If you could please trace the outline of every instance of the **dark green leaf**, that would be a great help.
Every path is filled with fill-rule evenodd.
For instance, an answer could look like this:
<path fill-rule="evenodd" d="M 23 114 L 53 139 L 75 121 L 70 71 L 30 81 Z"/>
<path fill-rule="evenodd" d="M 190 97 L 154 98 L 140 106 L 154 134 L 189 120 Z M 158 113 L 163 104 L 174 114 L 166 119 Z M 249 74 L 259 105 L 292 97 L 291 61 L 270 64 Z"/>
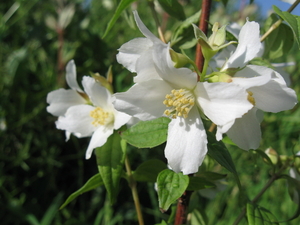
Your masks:
<path fill-rule="evenodd" d="M 213 181 L 223 179 L 228 175 L 226 174 L 221 174 L 213 172 L 207 171 L 205 172 L 197 173 L 197 176 L 204 178 L 208 180 Z"/>
<path fill-rule="evenodd" d="M 300 16 L 293 15 L 288 12 L 282 12 L 279 8 L 274 5 L 273 4 L 273 8 L 276 13 L 284 20 L 288 23 L 292 30 L 295 38 L 298 44 L 298 45 L 300 49 Z M 286 36 L 286 34 L 282 35 L 282 32 L 281 34 L 282 36 Z"/>
<path fill-rule="evenodd" d="M 141 121 L 133 126 L 129 129 L 124 132 L 121 133 L 121 137 L 124 139 L 130 144 L 136 147 L 141 148 L 151 148 L 159 145 L 165 142 L 167 138 L 168 125 L 170 121 L 170 119 L 165 117 L 160 118 L 148 121 Z"/>
<path fill-rule="evenodd" d="M 157 159 L 152 159 L 143 163 L 134 171 L 133 176 L 134 180 L 144 182 L 156 182 L 158 174 L 163 170 L 167 169 L 167 165 L 163 162 Z"/>
<path fill-rule="evenodd" d="M 210 132 L 207 132 L 208 142 L 208 155 L 214 159 L 221 165 L 227 169 L 229 171 L 235 174 L 237 174 L 235 166 L 232 160 L 231 156 L 223 142 L 219 141 L 219 142 L 215 139 L 215 135 Z"/>
<path fill-rule="evenodd" d="M 171 16 L 177 19 L 181 20 L 185 20 L 185 14 L 182 5 L 177 1 L 179 0 L 158 0 L 159 3 L 166 12 Z"/>
<path fill-rule="evenodd" d="M 281 57 L 285 54 L 292 48 L 294 41 L 294 37 L 292 29 L 288 26 L 288 25 L 281 23 L 277 29 L 273 30 L 273 32 L 269 34 L 265 41 L 265 47 L 264 56 L 270 59 L 275 59 Z M 265 31 L 267 31 L 278 19 L 276 15 L 272 14 L 268 19 L 266 22 L 265 27 Z"/>
<path fill-rule="evenodd" d="M 118 193 L 119 187 L 119 181 L 123 171 L 123 165 L 124 165 L 126 146 L 125 148 L 123 142 L 121 146 L 121 140 L 120 135 L 115 131 L 108 139 L 106 143 L 102 147 L 96 148 L 95 152 L 96 152 L 97 161 L 99 173 L 100 173 L 102 178 L 110 200 L 112 205 L 115 201 Z"/>
<path fill-rule="evenodd" d="M 189 186 L 188 184 L 187 190 L 193 191 L 203 189 L 209 188 L 213 188 L 217 186 L 213 183 L 204 178 L 200 177 L 189 177 L 190 181 L 189 179 Z"/>
<path fill-rule="evenodd" d="M 92 177 L 78 190 L 70 195 L 67 199 L 62 205 L 60 208 L 61 209 L 62 209 L 67 205 L 73 200 L 80 195 L 84 193 L 94 189 L 104 184 L 103 183 L 103 182 L 100 174 L 97 174 Z"/>
<path fill-rule="evenodd" d="M 163 220 L 161 223 L 157 224 L 154 225 L 169 225 Z"/>
<path fill-rule="evenodd" d="M 161 211 L 167 211 L 170 206 L 173 203 L 183 194 L 187 187 L 189 183 L 189 177 L 186 175 L 181 174 L 183 173 L 176 173 L 168 169 L 161 171 L 158 176 L 157 181 L 158 192 L 159 204 Z"/>
<path fill-rule="evenodd" d="M 135 0 L 121 0 L 121 1 L 118 6 L 112 18 L 109 22 L 104 34 L 102 37 L 104 39 L 105 37 L 111 29 L 117 20 L 120 16 L 124 9 L 129 6 L 132 2 L 137 1 Z"/>

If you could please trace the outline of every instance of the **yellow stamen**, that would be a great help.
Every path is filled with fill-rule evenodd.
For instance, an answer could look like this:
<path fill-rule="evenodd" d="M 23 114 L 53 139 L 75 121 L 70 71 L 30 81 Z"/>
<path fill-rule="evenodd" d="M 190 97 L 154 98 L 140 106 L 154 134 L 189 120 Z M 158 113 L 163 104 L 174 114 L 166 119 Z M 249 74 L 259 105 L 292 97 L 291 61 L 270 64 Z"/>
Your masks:
<path fill-rule="evenodd" d="M 255 106 L 255 101 L 254 97 L 253 96 L 252 98 L 253 94 L 251 91 L 247 91 L 248 93 L 248 94 L 247 98 L 249 102 Z"/>
<path fill-rule="evenodd" d="M 106 125 L 112 121 L 113 119 L 113 114 L 111 112 L 107 112 L 102 109 L 103 108 L 97 107 L 95 109 L 90 112 L 90 116 L 94 119 L 92 123 L 95 127 L 99 126 L 100 125 Z"/>
<path fill-rule="evenodd" d="M 170 109 L 165 110 L 164 114 L 174 119 L 178 116 L 180 116 L 186 118 L 188 117 L 188 114 L 191 109 L 194 105 L 194 96 L 190 91 L 185 89 L 181 89 L 177 90 L 173 89 L 171 92 L 171 94 L 167 94 L 165 98 L 167 98 L 162 102 Z"/>

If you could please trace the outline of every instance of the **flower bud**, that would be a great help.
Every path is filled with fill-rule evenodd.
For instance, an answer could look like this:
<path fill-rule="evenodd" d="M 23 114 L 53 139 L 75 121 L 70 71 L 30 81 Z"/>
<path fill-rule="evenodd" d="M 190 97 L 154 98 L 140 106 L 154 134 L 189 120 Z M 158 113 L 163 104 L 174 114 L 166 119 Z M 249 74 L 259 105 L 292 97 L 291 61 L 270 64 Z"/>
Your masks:
<path fill-rule="evenodd" d="M 210 76 L 209 74 L 210 78 L 207 80 L 212 83 L 219 82 L 224 82 L 228 83 L 232 82 L 232 77 L 229 75 L 225 73 L 221 72 L 213 72 Z"/>
<path fill-rule="evenodd" d="M 171 49 L 170 48 L 170 52 L 171 58 L 174 63 L 174 67 L 176 68 L 180 68 L 184 66 L 189 63 L 190 63 L 190 59 L 186 56 L 182 54 L 178 53 Z"/>
<path fill-rule="evenodd" d="M 266 154 L 274 165 L 276 165 L 278 162 L 279 158 L 277 152 L 272 148 L 267 148 L 265 151 Z"/>

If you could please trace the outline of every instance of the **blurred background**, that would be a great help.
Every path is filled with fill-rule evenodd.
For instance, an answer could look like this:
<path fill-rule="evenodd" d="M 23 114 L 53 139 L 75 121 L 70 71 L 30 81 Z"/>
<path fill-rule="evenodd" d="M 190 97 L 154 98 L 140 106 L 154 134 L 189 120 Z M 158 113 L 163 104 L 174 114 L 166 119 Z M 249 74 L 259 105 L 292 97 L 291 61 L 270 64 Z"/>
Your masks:
<path fill-rule="evenodd" d="M 137 9 L 144 23 L 156 34 L 154 21 L 151 17 L 151 11 L 146 0 L 135 2 L 125 11 L 105 38 L 101 38 L 120 1 L 116 0 L 16 0 L 0 2 L 0 167 L 0 224 L 30 224 L 34 225 L 61 224 L 136 224 L 136 217 L 130 191 L 125 181 L 122 181 L 122 189 L 116 205 L 110 206 L 103 187 L 81 195 L 62 210 L 57 210 L 67 197 L 82 186 L 91 177 L 97 173 L 95 156 L 88 160 L 83 159 L 89 138 L 79 139 L 73 137 L 66 143 L 64 132 L 55 128 L 56 118 L 46 111 L 46 97 L 49 92 L 59 88 L 68 88 L 65 81 L 65 64 L 73 58 L 76 64 L 79 84 L 83 75 L 89 75 L 91 71 L 105 75 L 111 65 L 114 76 L 114 91 L 123 91 L 130 87 L 133 75 L 119 65 L 115 58 L 118 48 L 124 43 L 136 37 L 142 36 L 134 24 L 131 11 Z M 276 114 L 266 114 L 262 125 L 263 139 L 260 149 L 264 150 L 270 146 L 282 155 L 292 155 L 300 150 L 300 110 L 298 105 L 292 110 Z M 232 176 L 225 169 L 219 168 L 219 172 L 228 173 L 228 182 L 224 189 L 211 200 L 195 193 L 192 203 L 200 205 L 209 217 L 210 224 L 231 224 L 237 218 L 238 202 L 238 190 Z M 251 152 L 247 153 L 233 146 L 228 146 L 246 191 L 251 199 L 257 194 L 268 180 L 270 168 L 261 159 Z M 246 16 L 263 24 L 266 12 L 256 5 L 256 0 L 250 6 L 248 1 L 229 1 L 227 9 L 219 2 L 214 1 L 213 6 L 212 20 L 219 21 L 222 25 L 231 22 L 245 23 Z M 259 203 L 271 211 L 280 220 L 284 220 L 292 216 L 298 206 L 289 198 L 285 182 L 279 180 L 269 189 Z M 139 191 L 147 191 L 146 195 L 140 196 L 147 224 L 154 224 L 169 216 L 160 213 L 153 184 L 138 184 Z M 162 146 L 154 149 L 131 150 L 130 157 L 134 168 L 147 158 L 158 157 L 164 160 Z M 290 74 L 291 86 L 300 94 L 299 65 L 286 67 L 286 72 Z M 300 62 L 299 49 L 295 45 L 292 50 L 273 62 Z M 195 0 L 182 1 L 187 17 L 193 15 L 201 7 L 201 1 Z M 178 25 L 179 21 L 168 16 L 159 10 L 164 22 L 166 36 L 171 35 L 171 30 Z M 300 219 L 282 223 L 283 224 L 300 224 Z M 194 48 L 189 53 L 193 59 Z"/>

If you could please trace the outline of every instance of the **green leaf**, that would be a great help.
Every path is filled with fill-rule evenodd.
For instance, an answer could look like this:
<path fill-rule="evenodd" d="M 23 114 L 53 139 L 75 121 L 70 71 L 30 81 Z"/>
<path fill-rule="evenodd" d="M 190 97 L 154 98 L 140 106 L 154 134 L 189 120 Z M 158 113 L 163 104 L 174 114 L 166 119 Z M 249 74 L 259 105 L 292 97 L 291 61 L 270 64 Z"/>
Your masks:
<path fill-rule="evenodd" d="M 166 221 L 165 223 L 164 219 L 161 223 L 157 224 L 154 225 L 168 225 Z"/>
<path fill-rule="evenodd" d="M 298 44 L 298 45 L 300 49 L 300 16 L 293 15 L 288 12 L 282 12 L 279 8 L 274 5 L 273 4 L 273 8 L 276 13 L 284 20 L 287 22 L 292 29 L 294 36 Z M 286 34 L 285 34 L 281 36 L 286 36 Z"/>
<path fill-rule="evenodd" d="M 226 174 L 221 174 L 213 172 L 208 171 L 204 171 L 206 172 L 197 173 L 197 176 L 204 178 L 208 180 L 213 181 L 223 179 L 228 175 Z"/>
<path fill-rule="evenodd" d="M 268 36 L 265 41 L 265 45 L 264 56 L 270 59 L 275 59 L 281 57 L 285 54 L 292 48 L 294 41 L 294 37 L 292 29 L 287 25 L 282 23 L 278 26 L 278 28 L 272 31 Z M 278 19 L 276 15 L 272 14 L 268 19 L 266 22 L 265 27 L 265 31 L 267 31 Z"/>
<path fill-rule="evenodd" d="M 293 178 L 287 175 L 282 175 L 280 178 L 286 179 L 288 183 L 288 188 L 291 199 L 296 202 L 297 206 L 297 209 L 293 216 L 287 220 L 280 222 L 285 222 L 290 221 L 296 218 L 300 215 L 300 181 Z"/>
<path fill-rule="evenodd" d="M 94 189 L 104 184 L 103 183 L 103 182 L 100 174 L 97 174 L 92 177 L 78 190 L 70 195 L 67 199 L 62 205 L 59 209 L 62 209 L 67 205 L 73 200 L 80 195 L 84 193 Z"/>
<path fill-rule="evenodd" d="M 235 166 L 233 162 L 230 154 L 223 142 L 219 141 L 219 142 L 215 139 L 215 135 L 210 132 L 207 132 L 208 142 L 208 155 L 214 159 L 221 165 L 226 168 L 226 169 L 232 173 L 237 174 Z"/>
<path fill-rule="evenodd" d="M 133 176 L 134 180 L 144 182 L 156 182 L 158 174 L 163 170 L 167 169 L 167 165 L 163 162 L 160 160 L 156 159 L 152 159 L 145 162 L 138 166 L 138 168 L 134 171 Z"/>
<path fill-rule="evenodd" d="M 171 46 L 177 45 L 177 44 L 181 46 L 181 49 L 184 45 L 185 47 L 187 44 L 187 42 L 192 42 L 187 45 L 191 45 L 194 43 L 196 44 L 197 42 L 193 36 L 194 32 L 193 29 L 192 24 L 197 23 L 199 20 L 201 11 L 198 11 L 198 12 L 188 18 L 182 22 L 180 24 L 175 30 L 172 35 L 171 40 Z"/>
<path fill-rule="evenodd" d="M 120 16 L 124 9 L 129 6 L 132 2 L 137 1 L 135 0 L 121 0 L 121 1 L 118 6 L 112 18 L 109 22 L 105 31 L 104 36 L 103 34 L 102 39 L 104 39 L 111 29 L 117 20 Z"/>
<path fill-rule="evenodd" d="M 95 153 L 96 151 L 97 163 L 99 172 L 103 180 L 104 185 L 108 193 L 111 204 L 115 202 L 119 189 L 119 181 L 123 171 L 124 162 L 125 158 L 126 147 L 126 143 L 121 142 L 120 135 L 115 131 L 108 139 L 106 143 L 102 147 L 96 148 Z"/>
<path fill-rule="evenodd" d="M 204 178 L 200 177 L 189 177 L 190 181 L 189 179 L 189 184 L 187 188 L 187 190 L 193 191 L 198 190 L 209 188 L 213 188 L 217 186 L 213 183 Z"/>
<path fill-rule="evenodd" d="M 198 209 L 194 209 L 192 212 L 191 217 L 191 224 L 196 225 L 204 225 L 209 224 L 208 216 L 206 214 L 204 209 L 203 211 L 203 209 L 199 207 Z"/>
<path fill-rule="evenodd" d="M 186 175 L 181 174 L 183 173 L 176 173 L 168 169 L 161 171 L 158 176 L 157 181 L 158 192 L 159 204 L 161 211 L 167 211 L 171 204 L 175 202 L 182 195 L 186 189 L 189 183 L 189 177 Z"/>
<path fill-rule="evenodd" d="M 171 16 L 177 19 L 181 20 L 185 20 L 186 17 L 182 6 L 178 1 L 179 0 L 158 0 L 159 3 L 166 12 Z"/>
<path fill-rule="evenodd" d="M 247 212 L 248 224 L 251 225 L 273 225 L 277 224 L 278 225 L 277 219 L 275 217 L 271 212 L 264 208 L 259 206 L 252 203 L 247 203 Z"/>
<path fill-rule="evenodd" d="M 151 148 L 159 145 L 163 143 L 167 140 L 167 136 L 168 126 L 170 119 L 165 117 L 160 118 L 148 121 L 141 121 L 133 126 L 129 129 L 124 132 L 121 133 L 121 137 L 125 140 L 130 144 L 136 147 L 141 148 Z"/>

